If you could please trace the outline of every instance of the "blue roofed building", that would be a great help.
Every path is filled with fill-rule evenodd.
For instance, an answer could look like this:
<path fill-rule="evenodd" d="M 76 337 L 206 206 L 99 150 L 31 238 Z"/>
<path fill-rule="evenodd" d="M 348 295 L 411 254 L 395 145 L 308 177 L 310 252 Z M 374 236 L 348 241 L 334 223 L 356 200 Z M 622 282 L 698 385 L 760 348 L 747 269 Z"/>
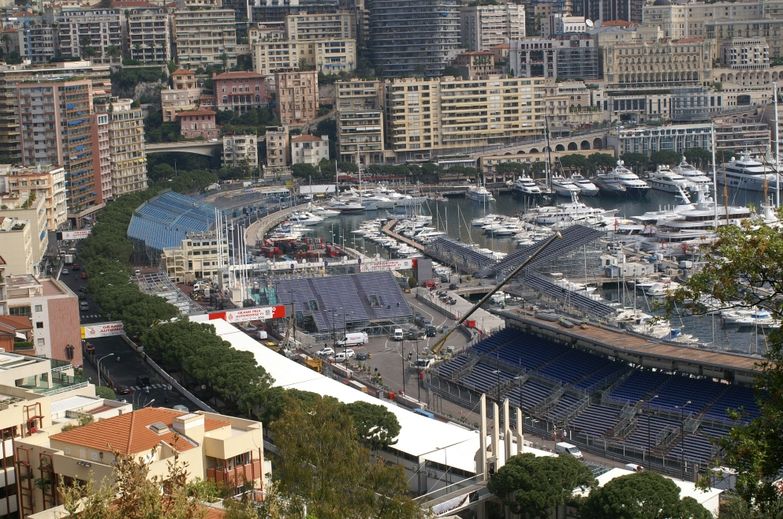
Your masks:
<path fill-rule="evenodd" d="M 134 253 L 137 257 L 154 263 L 158 261 L 164 248 L 179 246 L 188 233 L 203 232 L 212 229 L 215 223 L 215 208 L 211 205 L 194 198 L 171 191 L 167 191 L 151 199 L 135 209 L 126 234 L 134 244 Z"/>

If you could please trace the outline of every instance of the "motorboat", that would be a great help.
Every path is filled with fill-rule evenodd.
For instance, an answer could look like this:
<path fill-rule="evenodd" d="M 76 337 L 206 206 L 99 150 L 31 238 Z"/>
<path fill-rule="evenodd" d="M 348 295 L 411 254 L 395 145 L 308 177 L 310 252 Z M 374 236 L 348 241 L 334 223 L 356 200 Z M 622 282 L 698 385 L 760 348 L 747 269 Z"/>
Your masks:
<path fill-rule="evenodd" d="M 756 326 L 764 328 L 775 328 L 780 327 L 781 321 L 773 317 L 769 311 L 763 308 L 755 307 L 751 308 L 735 308 L 723 310 L 720 314 L 725 323 L 743 326 Z"/>
<path fill-rule="evenodd" d="M 624 166 L 624 161 L 618 160 L 615 168 L 608 172 L 600 173 L 596 176 L 596 182 L 599 187 L 611 193 L 626 193 L 637 196 L 644 196 L 649 190 L 649 185 L 630 170 Z"/>
<path fill-rule="evenodd" d="M 466 198 L 477 202 L 484 203 L 491 202 L 495 200 L 495 199 L 491 192 L 483 186 L 479 185 L 480 186 L 470 186 L 466 193 Z"/>
<path fill-rule="evenodd" d="M 728 163 L 723 164 L 717 175 L 718 182 L 732 188 L 762 192 L 768 189 L 773 190 L 777 190 L 779 175 L 772 166 L 763 164 L 761 161 L 751 156 L 750 152 L 746 152 L 741 155 L 739 159 L 732 157 Z"/>
<path fill-rule="evenodd" d="M 319 206 L 309 206 L 309 212 L 317 216 L 324 218 L 328 218 L 340 215 L 340 211 Z"/>
<path fill-rule="evenodd" d="M 540 225 L 544 225 L 548 226 L 560 223 L 596 223 L 600 220 L 615 213 L 615 210 L 606 210 L 589 206 L 579 201 L 577 193 L 572 193 L 572 201 L 554 206 L 535 207 L 529 210 L 525 217 L 528 220 Z"/>
<path fill-rule="evenodd" d="M 343 214 L 350 214 L 361 213 L 365 211 L 365 209 L 363 205 L 357 201 L 348 201 L 336 200 L 330 204 L 329 209 L 336 210 Z"/>
<path fill-rule="evenodd" d="M 296 224 L 307 226 L 311 225 L 315 225 L 322 222 L 325 218 L 317 215 L 316 215 L 311 212 L 307 211 L 299 211 L 291 214 L 288 218 L 289 222 Z"/>
<path fill-rule="evenodd" d="M 569 197 L 574 193 L 581 193 L 581 189 L 572 180 L 561 175 L 554 175 L 551 180 L 552 187 L 556 194 L 560 196 Z"/>
<path fill-rule="evenodd" d="M 526 175 L 522 175 L 513 183 L 512 190 L 514 192 L 525 196 L 529 196 L 533 197 L 542 196 L 544 193 L 532 178 Z"/>
<path fill-rule="evenodd" d="M 680 163 L 672 169 L 672 171 L 683 176 L 693 185 L 703 186 L 708 187 L 712 185 L 712 180 L 703 172 L 687 162 L 685 157 L 683 157 Z"/>
<path fill-rule="evenodd" d="M 661 191 L 672 193 L 679 193 L 681 189 L 689 189 L 694 185 L 681 174 L 675 172 L 666 165 L 659 165 L 655 171 L 650 173 L 647 180 L 651 188 Z"/>
<path fill-rule="evenodd" d="M 570 179 L 574 183 L 580 188 L 580 195 L 585 196 L 594 196 L 598 195 L 600 191 L 598 187 L 589 179 L 578 173 L 571 175 Z"/>

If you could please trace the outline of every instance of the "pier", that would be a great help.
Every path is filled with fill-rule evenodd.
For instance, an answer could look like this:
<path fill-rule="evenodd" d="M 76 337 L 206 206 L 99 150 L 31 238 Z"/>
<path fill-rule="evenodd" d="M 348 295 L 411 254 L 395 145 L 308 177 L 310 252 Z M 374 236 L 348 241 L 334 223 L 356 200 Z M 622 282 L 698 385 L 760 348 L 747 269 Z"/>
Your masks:
<path fill-rule="evenodd" d="M 398 241 L 406 244 L 412 247 L 421 252 L 424 252 L 424 247 L 417 242 L 408 238 L 397 233 L 393 230 L 397 223 L 397 219 L 392 219 L 387 222 L 382 228 L 382 232 L 388 236 Z"/>
<path fill-rule="evenodd" d="M 294 206 L 275 212 L 264 217 L 251 224 L 245 231 L 245 240 L 248 247 L 253 247 L 257 245 L 259 241 L 263 241 L 264 236 L 270 229 L 283 222 L 293 213 L 307 208 L 310 204 L 306 203 L 300 205 Z"/>

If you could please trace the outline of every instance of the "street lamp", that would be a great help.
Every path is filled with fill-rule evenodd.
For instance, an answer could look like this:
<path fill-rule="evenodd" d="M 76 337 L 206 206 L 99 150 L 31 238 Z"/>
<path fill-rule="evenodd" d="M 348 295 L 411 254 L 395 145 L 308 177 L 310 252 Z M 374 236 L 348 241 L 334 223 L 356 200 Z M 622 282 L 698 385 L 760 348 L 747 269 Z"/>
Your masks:
<path fill-rule="evenodd" d="M 681 420 L 681 480 L 685 481 L 685 467 L 684 444 L 685 435 L 684 430 L 684 410 L 686 406 L 690 405 L 693 401 L 689 400 L 680 406 L 675 407 L 680 410 Z"/>
<path fill-rule="evenodd" d="M 97 382 L 98 382 L 97 386 L 100 387 L 101 385 L 101 374 L 100 365 L 101 361 L 107 358 L 115 355 L 115 353 L 108 353 L 98 358 L 96 362 L 97 372 Z"/>

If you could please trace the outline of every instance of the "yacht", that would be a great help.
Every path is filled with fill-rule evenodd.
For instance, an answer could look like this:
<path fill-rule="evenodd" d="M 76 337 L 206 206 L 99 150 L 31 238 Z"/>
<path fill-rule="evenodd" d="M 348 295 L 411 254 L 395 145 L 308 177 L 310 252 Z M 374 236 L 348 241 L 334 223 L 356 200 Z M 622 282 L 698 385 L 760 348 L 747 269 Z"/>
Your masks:
<path fill-rule="evenodd" d="M 726 323 L 742 326 L 756 326 L 764 328 L 777 328 L 781 326 L 781 321 L 773 317 L 769 311 L 763 308 L 754 307 L 752 308 L 739 308 L 729 309 L 721 311 L 721 316 Z"/>
<path fill-rule="evenodd" d="M 364 206 L 360 203 L 356 201 L 348 201 L 336 200 L 329 205 L 329 209 L 338 211 L 342 214 L 350 214 L 361 213 L 365 211 Z"/>
<path fill-rule="evenodd" d="M 708 187 L 712 185 L 712 181 L 705 173 L 688 163 L 683 156 L 680 163 L 672 169 L 672 171 L 681 175 L 693 185 L 703 186 Z"/>
<path fill-rule="evenodd" d="M 600 190 L 606 194 L 615 195 L 624 194 L 626 193 L 626 189 L 625 185 L 619 177 L 615 173 L 615 169 L 608 172 L 598 172 L 594 180 L 596 186 L 600 188 Z"/>
<path fill-rule="evenodd" d="M 655 171 L 649 174 L 648 181 L 650 188 L 671 193 L 680 193 L 680 188 L 689 189 L 694 185 L 681 174 L 675 172 L 666 165 L 659 165 Z"/>
<path fill-rule="evenodd" d="M 598 187 L 589 179 L 580 174 L 571 174 L 571 181 L 577 185 L 580 189 L 580 195 L 585 196 L 596 196 L 600 191 Z"/>
<path fill-rule="evenodd" d="M 599 173 L 596 178 L 599 187 L 610 192 L 624 192 L 632 195 L 643 196 L 649 191 L 649 185 L 630 170 L 624 166 L 624 162 L 618 159 L 617 165 L 614 169 L 607 173 Z M 616 186 L 620 186 L 624 189 L 618 190 Z M 604 185 L 608 186 L 605 189 Z"/>
<path fill-rule="evenodd" d="M 294 224 L 305 225 L 303 226 L 315 225 L 323 221 L 324 217 L 319 216 L 312 213 L 308 211 L 301 211 L 299 212 L 294 212 L 289 216 L 288 221 Z"/>
<path fill-rule="evenodd" d="M 723 164 L 717 176 L 718 182 L 733 188 L 754 191 L 764 191 L 767 189 L 773 190 L 777 189 L 777 182 L 779 177 L 772 167 L 764 164 L 760 161 L 752 157 L 749 152 L 744 152 L 738 160 L 734 157 L 727 163 Z"/>
<path fill-rule="evenodd" d="M 614 214 L 615 210 L 607 210 L 591 207 L 579 201 L 577 193 L 572 193 L 572 201 L 554 206 L 546 206 L 533 208 L 527 213 L 526 218 L 536 224 L 548 226 L 563 223 L 577 223 L 598 224 L 602 222 L 605 218 Z"/>
<path fill-rule="evenodd" d="M 512 189 L 513 192 L 527 196 L 542 196 L 544 193 L 531 177 L 522 174 L 514 183 Z"/>
<path fill-rule="evenodd" d="M 557 195 L 566 197 L 570 197 L 574 193 L 580 193 L 581 189 L 572 180 L 561 175 L 554 175 L 551 180 L 552 187 Z"/>
<path fill-rule="evenodd" d="M 495 199 L 491 192 L 483 186 L 470 186 L 466 193 L 466 197 L 471 200 L 483 203 L 490 202 L 494 201 Z"/>
<path fill-rule="evenodd" d="M 319 206 L 309 206 L 310 212 L 315 215 L 324 218 L 328 218 L 340 215 L 340 211 Z"/>

